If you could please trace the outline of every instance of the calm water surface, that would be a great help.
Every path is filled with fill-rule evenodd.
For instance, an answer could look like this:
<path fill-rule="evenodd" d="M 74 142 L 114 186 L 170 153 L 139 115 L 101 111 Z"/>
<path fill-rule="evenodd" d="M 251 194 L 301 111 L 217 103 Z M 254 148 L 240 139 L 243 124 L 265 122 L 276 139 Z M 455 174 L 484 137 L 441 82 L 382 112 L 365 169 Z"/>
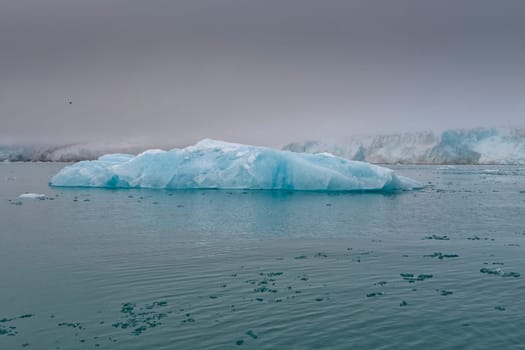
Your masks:
<path fill-rule="evenodd" d="M 300 193 L 249 191 L 192 191 L 69 189 L 47 187 L 48 180 L 65 164 L 13 163 L 0 165 L 0 349 L 32 348 L 37 349 L 302 349 L 521 349 L 525 348 L 525 166 L 459 166 L 455 167 L 397 166 L 397 172 L 429 184 L 424 190 L 397 194 Z M 46 200 L 22 200 L 17 197 L 27 191 L 47 194 Z"/>

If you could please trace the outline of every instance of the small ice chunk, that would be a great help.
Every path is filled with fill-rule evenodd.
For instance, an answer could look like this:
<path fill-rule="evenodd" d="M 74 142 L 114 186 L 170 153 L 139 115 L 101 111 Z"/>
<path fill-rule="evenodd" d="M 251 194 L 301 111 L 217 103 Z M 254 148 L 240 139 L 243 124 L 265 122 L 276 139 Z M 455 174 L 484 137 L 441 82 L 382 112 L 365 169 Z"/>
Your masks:
<path fill-rule="evenodd" d="M 24 199 L 45 199 L 46 197 L 46 195 L 45 194 L 31 193 L 25 193 L 21 195 L 20 194 L 19 198 Z"/>

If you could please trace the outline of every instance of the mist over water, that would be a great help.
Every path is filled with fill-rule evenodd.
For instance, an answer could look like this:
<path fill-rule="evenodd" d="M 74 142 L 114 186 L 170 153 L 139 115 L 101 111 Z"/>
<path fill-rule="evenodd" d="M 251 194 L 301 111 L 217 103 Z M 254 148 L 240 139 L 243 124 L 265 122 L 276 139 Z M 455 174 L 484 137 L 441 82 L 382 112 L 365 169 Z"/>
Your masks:
<path fill-rule="evenodd" d="M 0 140 L 7 142 L 62 144 L 85 142 L 101 143 L 122 142 L 184 146 L 208 138 L 273 147 L 308 139 L 334 141 L 355 134 L 383 134 L 461 128 L 523 126 L 523 100 L 525 48 L 522 38 L 525 27 L 525 5 L 519 1 L 464 0 L 431 2 L 409 1 L 347 1 L 331 0 L 321 3 L 307 0 L 214 2 L 209 0 L 159 1 L 68 1 L 4 0 L 0 5 L 0 122 Z"/>

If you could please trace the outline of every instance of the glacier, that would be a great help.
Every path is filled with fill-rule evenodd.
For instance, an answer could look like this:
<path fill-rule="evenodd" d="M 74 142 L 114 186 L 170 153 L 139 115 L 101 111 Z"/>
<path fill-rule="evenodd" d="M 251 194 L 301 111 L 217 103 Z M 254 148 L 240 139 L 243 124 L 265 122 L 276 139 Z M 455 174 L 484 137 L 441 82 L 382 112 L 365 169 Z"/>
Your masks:
<path fill-rule="evenodd" d="M 32 161 L 49 162 L 70 162 L 84 160 L 92 160 L 108 153 L 131 153 L 136 154 L 141 152 L 149 146 L 144 143 L 112 142 L 85 142 L 83 143 L 57 144 L 0 144 L 0 161 L 9 162 L 21 161 L 24 162 Z M 156 148 L 161 145 L 155 145 Z"/>
<path fill-rule="evenodd" d="M 380 164 L 525 164 L 525 130 L 517 128 L 475 128 L 463 130 L 449 130 L 438 133 L 434 132 L 411 132 L 396 134 L 364 136 L 349 136 L 341 140 L 328 142 L 319 140 L 290 143 L 281 149 L 296 152 L 318 153 L 327 152 L 343 158 Z M 137 154 L 149 148 L 170 149 L 177 145 L 168 143 L 154 144 L 147 142 L 91 142 L 64 144 L 0 144 L 0 161 L 37 161 L 68 162 L 86 160 L 92 160 L 109 153 L 126 153 Z"/>
<path fill-rule="evenodd" d="M 328 152 L 347 159 L 365 161 L 378 164 L 496 164 L 525 165 L 525 130 L 517 128 L 477 128 L 462 130 L 448 130 L 440 133 L 430 132 L 416 132 L 397 134 L 370 136 L 350 136 L 344 140 L 337 142 L 311 141 L 291 143 L 283 147 L 284 150 L 313 153 Z"/>
<path fill-rule="evenodd" d="M 327 153 L 319 154 L 298 153 L 262 147 L 252 146 L 205 139 L 194 145 L 181 149 L 177 148 L 167 151 L 156 149 L 148 150 L 138 155 L 124 154 L 108 154 L 91 161 L 82 161 L 66 167 L 59 171 L 51 180 L 50 186 L 81 187 L 122 188 L 181 189 L 242 189 L 275 190 L 332 191 L 395 191 L 422 188 L 421 184 L 411 179 L 395 174 L 393 170 L 364 162 L 347 160 Z"/>

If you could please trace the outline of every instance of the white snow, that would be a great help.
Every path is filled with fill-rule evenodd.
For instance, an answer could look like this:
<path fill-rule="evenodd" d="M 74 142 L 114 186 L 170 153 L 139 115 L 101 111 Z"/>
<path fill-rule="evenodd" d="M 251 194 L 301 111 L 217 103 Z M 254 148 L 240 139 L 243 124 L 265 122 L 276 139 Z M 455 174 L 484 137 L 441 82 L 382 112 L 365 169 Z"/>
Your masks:
<path fill-rule="evenodd" d="M 206 139 L 196 144 L 182 149 L 175 148 L 169 151 L 153 150 L 144 152 L 136 156 L 118 154 L 114 155 L 105 155 L 94 161 L 83 161 L 64 168 L 51 179 L 51 186 L 126 188 L 206 189 L 254 189 L 277 190 L 355 191 L 375 190 L 380 191 L 405 190 L 422 187 L 416 181 L 397 175 L 390 169 L 362 162 L 352 161 L 326 154 L 317 155 L 291 152 Z"/>

